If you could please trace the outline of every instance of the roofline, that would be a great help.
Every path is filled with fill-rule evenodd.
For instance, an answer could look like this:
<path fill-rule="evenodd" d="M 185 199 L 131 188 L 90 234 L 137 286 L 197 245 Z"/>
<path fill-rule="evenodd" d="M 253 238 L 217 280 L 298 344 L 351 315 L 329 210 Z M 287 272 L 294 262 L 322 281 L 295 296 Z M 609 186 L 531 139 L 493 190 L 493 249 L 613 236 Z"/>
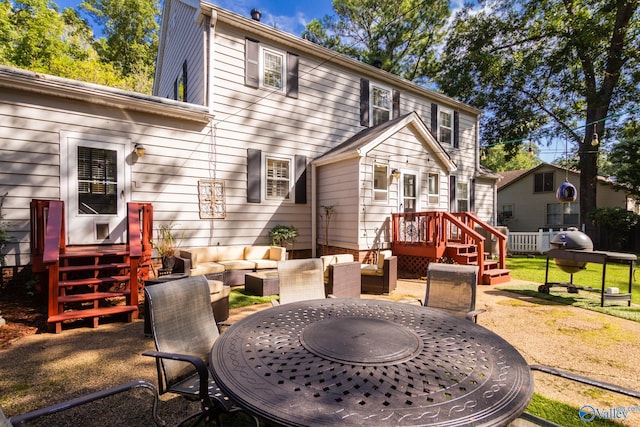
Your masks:
<path fill-rule="evenodd" d="M 94 104 L 139 111 L 159 115 L 199 122 L 206 123 L 213 118 L 206 107 L 182 102 L 95 84 L 78 81 L 6 66 L 0 65 L 0 87 L 4 87 L 86 102 Z"/>
<path fill-rule="evenodd" d="M 479 116 L 483 111 L 435 91 L 425 88 L 414 83 L 385 71 L 331 50 L 299 37 L 254 20 L 221 8 L 206 1 L 201 1 L 200 6 L 202 13 L 208 12 L 216 21 L 225 23 L 249 33 L 254 34 L 256 38 L 263 38 L 287 46 L 300 52 L 304 52 L 319 58 L 324 62 L 329 63 L 355 71 L 360 75 L 364 75 L 396 87 L 400 86 L 420 95 L 428 97 L 448 106 Z"/>

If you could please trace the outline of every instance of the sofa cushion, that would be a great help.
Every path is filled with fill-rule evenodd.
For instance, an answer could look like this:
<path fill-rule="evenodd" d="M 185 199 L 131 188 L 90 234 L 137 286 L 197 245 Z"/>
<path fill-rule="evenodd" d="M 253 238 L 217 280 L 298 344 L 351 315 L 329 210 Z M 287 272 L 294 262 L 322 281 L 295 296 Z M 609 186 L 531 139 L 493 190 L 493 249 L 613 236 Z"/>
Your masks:
<path fill-rule="evenodd" d="M 325 282 L 327 282 L 329 274 L 329 266 L 334 264 L 346 262 L 354 262 L 353 254 L 336 254 L 334 255 L 325 255 L 320 257 L 322 261 L 324 274 Z"/>
<path fill-rule="evenodd" d="M 222 263 L 223 261 L 244 260 L 244 256 L 245 246 L 217 246 L 217 261 Z"/>
<path fill-rule="evenodd" d="M 201 262 L 197 268 L 190 268 L 190 275 L 193 276 L 221 273 L 225 271 L 225 266 L 216 262 Z"/>
<path fill-rule="evenodd" d="M 282 247 L 275 246 L 271 246 L 270 249 L 269 259 L 277 261 L 284 261 L 286 258 L 286 248 Z"/>
<path fill-rule="evenodd" d="M 219 264 L 223 265 L 225 270 L 253 270 L 255 267 L 255 262 L 245 260 L 241 259 L 232 259 L 234 260 L 220 261 L 219 260 Z"/>
<path fill-rule="evenodd" d="M 217 261 L 218 257 L 218 246 L 212 246 L 210 247 L 191 248 L 186 250 L 180 250 L 180 257 L 190 259 L 191 261 L 191 268 L 196 268 L 202 263 L 209 262 L 213 262 Z"/>
<path fill-rule="evenodd" d="M 377 268 L 377 265 L 371 264 L 362 264 L 361 269 L 361 274 L 363 275 L 378 276 L 384 276 L 384 269 L 382 268 Z"/>
<path fill-rule="evenodd" d="M 255 265 L 255 269 L 276 269 L 278 261 L 277 260 L 267 259 L 251 259 L 246 261 L 252 261 Z"/>
<path fill-rule="evenodd" d="M 378 261 L 377 268 L 379 269 L 383 269 L 384 267 L 384 260 L 392 256 L 392 251 L 390 250 L 384 250 L 379 252 L 378 257 Z"/>
<path fill-rule="evenodd" d="M 242 259 L 248 260 L 265 259 L 270 259 L 270 252 L 271 248 L 268 246 L 246 246 L 244 249 L 244 253 Z"/>

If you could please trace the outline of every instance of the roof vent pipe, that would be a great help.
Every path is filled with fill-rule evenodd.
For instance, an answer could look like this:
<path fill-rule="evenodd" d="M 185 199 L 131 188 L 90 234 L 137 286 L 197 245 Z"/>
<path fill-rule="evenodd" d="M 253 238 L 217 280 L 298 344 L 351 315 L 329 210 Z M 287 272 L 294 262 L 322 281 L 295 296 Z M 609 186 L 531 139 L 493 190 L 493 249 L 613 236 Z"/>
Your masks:
<path fill-rule="evenodd" d="M 255 8 L 250 11 L 252 19 L 256 21 L 260 21 L 261 19 L 261 12 L 259 9 Z"/>

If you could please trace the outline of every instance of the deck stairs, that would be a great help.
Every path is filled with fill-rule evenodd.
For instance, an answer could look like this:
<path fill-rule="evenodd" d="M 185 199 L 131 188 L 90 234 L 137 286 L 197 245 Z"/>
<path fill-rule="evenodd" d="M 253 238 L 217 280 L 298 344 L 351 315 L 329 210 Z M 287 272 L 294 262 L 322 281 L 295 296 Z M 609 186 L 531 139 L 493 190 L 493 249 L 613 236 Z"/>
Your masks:
<path fill-rule="evenodd" d="M 32 255 L 34 272 L 41 282 L 46 282 L 47 305 L 47 320 L 50 332 L 61 333 L 63 325 L 86 318 L 95 329 L 103 318 L 120 319 L 129 322 L 138 317 L 140 284 L 148 270 L 150 255 L 150 249 L 142 251 L 139 210 L 146 207 L 130 203 L 130 214 L 132 218 L 128 218 L 129 243 L 117 245 L 82 246 L 67 246 L 64 239 L 63 210 L 62 201 L 32 201 L 32 223 L 35 233 Z"/>
<path fill-rule="evenodd" d="M 490 254 L 484 251 L 483 256 L 482 270 L 480 273 L 480 284 L 491 285 L 507 282 L 511 280 L 509 269 L 500 268 L 499 261 L 490 258 Z M 459 264 L 470 265 L 478 265 L 478 259 L 479 255 L 477 251 L 477 246 L 472 244 L 450 243 L 446 247 L 444 253 L 445 257 Z"/>
<path fill-rule="evenodd" d="M 491 285 L 510 281 L 510 270 L 505 268 L 506 260 L 506 236 L 493 227 L 480 220 L 474 213 L 469 212 L 453 213 L 437 211 L 429 212 L 397 213 L 392 214 L 393 225 L 392 236 L 392 250 L 395 255 L 404 255 L 423 258 L 428 262 L 448 262 L 467 265 L 477 265 L 479 269 L 479 275 L 478 284 Z M 498 253 L 495 260 L 485 250 L 488 246 L 487 238 L 497 242 Z"/>

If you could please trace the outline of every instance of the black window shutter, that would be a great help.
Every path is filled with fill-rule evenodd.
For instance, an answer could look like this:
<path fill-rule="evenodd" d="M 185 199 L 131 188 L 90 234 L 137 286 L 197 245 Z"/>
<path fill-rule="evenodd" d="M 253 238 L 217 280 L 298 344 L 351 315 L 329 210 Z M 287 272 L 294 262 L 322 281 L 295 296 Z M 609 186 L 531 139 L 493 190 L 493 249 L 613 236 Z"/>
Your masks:
<path fill-rule="evenodd" d="M 259 42 L 248 38 L 245 41 L 245 85 L 256 88 L 259 86 Z"/>
<path fill-rule="evenodd" d="M 369 80 L 361 78 L 360 83 L 360 122 L 361 126 L 368 127 L 370 122 L 369 115 Z"/>
<path fill-rule="evenodd" d="M 292 98 L 298 98 L 299 81 L 298 79 L 299 59 L 298 55 L 291 53 L 287 53 L 287 81 L 286 96 Z"/>
<path fill-rule="evenodd" d="M 262 161 L 261 150 L 253 149 L 247 149 L 247 203 L 261 203 L 261 163 Z"/>
<path fill-rule="evenodd" d="M 471 212 L 475 212 L 475 179 L 472 179 L 471 182 L 469 197 L 470 198 L 469 203 L 469 209 Z"/>
<path fill-rule="evenodd" d="M 449 189 L 450 201 L 450 211 L 452 212 L 456 212 L 457 210 L 457 206 L 455 205 L 456 197 L 456 177 L 452 175 L 450 177 Z"/>
<path fill-rule="evenodd" d="M 456 111 L 454 111 L 453 116 L 453 147 L 458 149 L 459 145 L 459 113 Z"/>
<path fill-rule="evenodd" d="M 306 156 L 300 155 L 295 155 L 295 176 L 296 180 L 295 185 L 295 204 L 307 204 L 307 194 L 306 171 L 306 162 L 307 164 Z"/>
<path fill-rule="evenodd" d="M 436 140 L 438 139 L 438 105 L 432 102 L 431 107 L 431 131 Z"/>
<path fill-rule="evenodd" d="M 392 96 L 393 100 L 393 118 L 396 118 L 400 116 L 400 92 L 397 90 L 393 90 Z"/>

